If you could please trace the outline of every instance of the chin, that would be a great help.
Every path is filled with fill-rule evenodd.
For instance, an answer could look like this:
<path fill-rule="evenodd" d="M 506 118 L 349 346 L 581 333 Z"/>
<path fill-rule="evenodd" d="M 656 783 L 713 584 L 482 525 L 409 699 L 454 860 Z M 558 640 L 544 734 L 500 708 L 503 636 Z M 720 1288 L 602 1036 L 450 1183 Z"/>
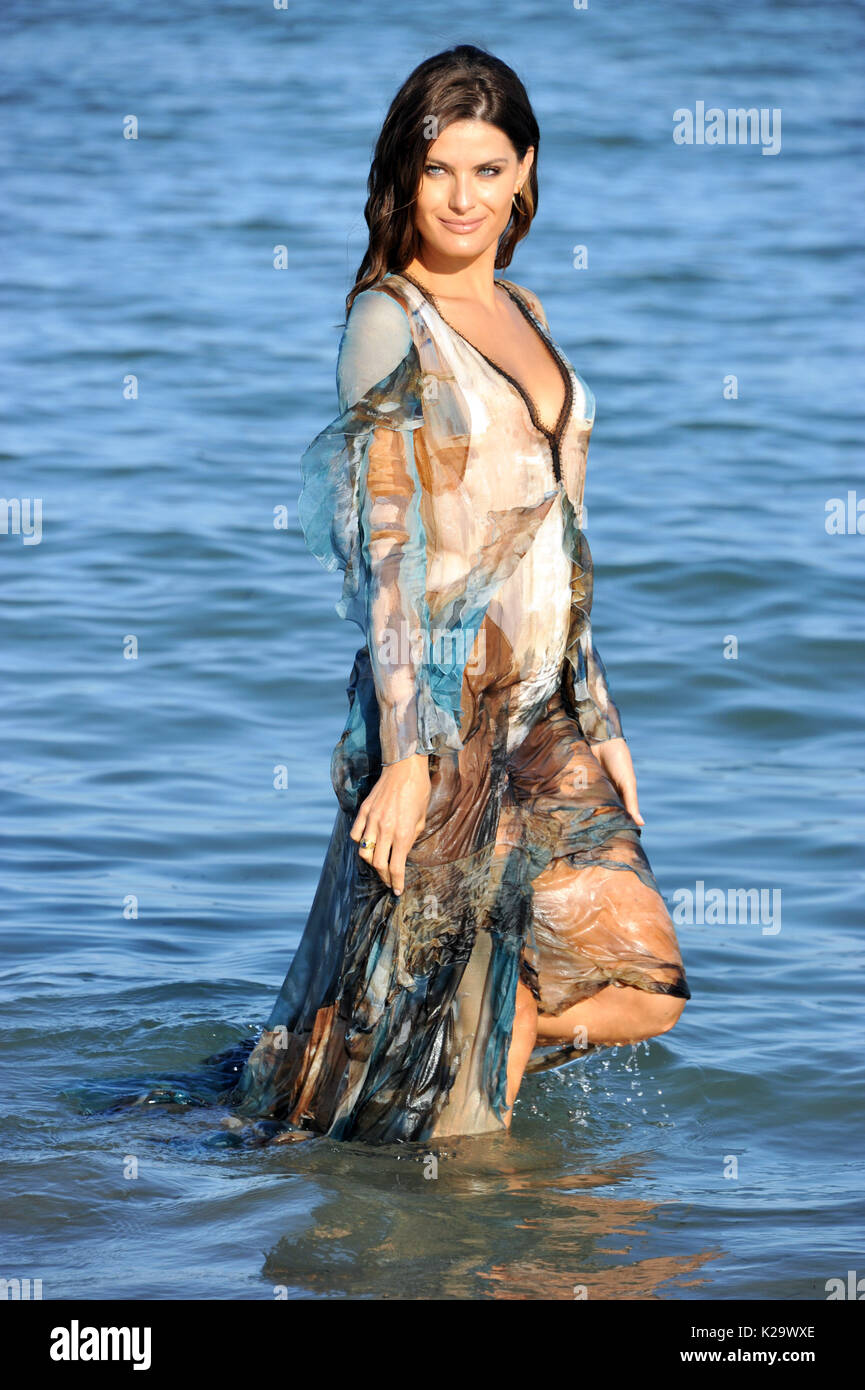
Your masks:
<path fill-rule="evenodd" d="M 479 228 L 467 233 L 456 233 L 448 230 L 439 223 L 423 232 L 423 239 L 436 251 L 446 255 L 461 254 L 479 254 L 497 241 L 498 235 L 491 237 L 490 230 L 491 222 L 487 219 Z"/>

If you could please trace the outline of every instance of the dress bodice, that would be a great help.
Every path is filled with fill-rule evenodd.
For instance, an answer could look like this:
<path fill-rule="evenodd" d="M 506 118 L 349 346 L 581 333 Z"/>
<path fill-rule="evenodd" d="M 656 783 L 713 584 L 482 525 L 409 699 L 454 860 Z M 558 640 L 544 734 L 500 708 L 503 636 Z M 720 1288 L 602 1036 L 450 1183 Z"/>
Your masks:
<path fill-rule="evenodd" d="M 540 306 L 526 289 L 502 281 L 560 367 L 567 390 L 555 431 L 545 427 L 527 390 L 447 322 L 426 290 L 404 274 L 392 273 L 354 298 L 340 347 L 336 374 L 341 414 L 317 436 L 304 454 L 300 518 L 308 544 L 326 566 L 346 572 L 338 613 L 360 624 L 379 715 L 356 703 L 349 737 L 370 758 L 369 740 L 379 737 L 385 764 L 419 751 L 433 753 L 461 748 L 480 696 L 513 714 L 507 742 L 522 737 L 547 695 L 561 685 L 589 740 L 621 736 L 621 727 L 590 632 L 592 559 L 580 525 L 587 449 L 594 419 L 593 393 L 551 338 Z"/>
<path fill-rule="evenodd" d="M 509 466 L 486 470 L 498 499 L 519 498 L 524 502 L 537 495 L 539 487 L 550 488 L 561 482 L 578 514 L 583 500 L 586 457 L 595 415 L 595 397 L 529 304 L 528 293 L 508 280 L 499 278 L 544 343 L 565 376 L 567 391 L 564 411 L 556 432 L 544 428 L 529 391 L 449 324 L 430 295 L 405 274 L 394 274 L 384 278 L 380 289 L 399 298 L 408 314 L 426 385 L 425 394 L 434 393 L 442 375 L 450 375 L 459 385 L 470 423 L 471 458 L 506 458 Z"/>
<path fill-rule="evenodd" d="M 447 488 L 431 491 L 428 504 L 428 588 L 433 592 L 459 581 L 468 559 L 490 544 L 490 518 L 503 511 L 538 508 L 552 494 L 552 502 L 523 557 L 492 595 L 470 666 L 477 667 L 488 659 L 485 644 L 492 623 L 497 627 L 496 662 L 484 672 L 498 684 L 520 685 L 514 705 L 527 709 L 550 694 L 560 679 L 570 623 L 572 558 L 567 547 L 561 492 L 567 491 L 576 509 L 582 500 L 586 453 L 594 417 L 594 396 L 515 287 L 501 280 L 541 336 L 566 379 L 565 401 L 555 431 L 543 427 L 530 392 L 449 324 L 432 298 L 407 275 L 393 275 L 384 281 L 411 310 L 415 320 L 414 335 L 428 392 L 435 392 L 445 374 L 461 394 L 469 436 Z"/>

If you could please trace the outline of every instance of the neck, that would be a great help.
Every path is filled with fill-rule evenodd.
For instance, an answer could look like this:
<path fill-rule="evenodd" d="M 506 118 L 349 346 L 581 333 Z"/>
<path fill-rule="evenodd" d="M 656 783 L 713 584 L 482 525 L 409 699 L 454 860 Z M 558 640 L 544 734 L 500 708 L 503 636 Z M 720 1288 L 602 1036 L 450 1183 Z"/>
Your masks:
<path fill-rule="evenodd" d="M 454 301 L 464 300 L 491 310 L 495 308 L 498 298 L 495 291 L 494 268 L 494 253 L 470 261 L 445 264 L 441 258 L 415 256 L 405 268 L 406 273 L 418 281 L 435 296 Z"/>

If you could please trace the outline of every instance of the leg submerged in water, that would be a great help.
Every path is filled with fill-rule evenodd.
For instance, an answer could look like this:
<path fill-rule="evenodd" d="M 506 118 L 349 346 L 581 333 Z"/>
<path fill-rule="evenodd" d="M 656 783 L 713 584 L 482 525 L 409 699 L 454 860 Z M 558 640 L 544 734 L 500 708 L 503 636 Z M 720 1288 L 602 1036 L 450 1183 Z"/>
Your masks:
<path fill-rule="evenodd" d="M 538 1028 L 538 1015 L 536 1002 L 529 988 L 520 980 L 517 985 L 514 1020 L 510 1050 L 508 1055 L 505 1124 L 510 1129 L 513 1112 L 513 1105 L 519 1090 L 527 1064 L 537 1040 Z"/>

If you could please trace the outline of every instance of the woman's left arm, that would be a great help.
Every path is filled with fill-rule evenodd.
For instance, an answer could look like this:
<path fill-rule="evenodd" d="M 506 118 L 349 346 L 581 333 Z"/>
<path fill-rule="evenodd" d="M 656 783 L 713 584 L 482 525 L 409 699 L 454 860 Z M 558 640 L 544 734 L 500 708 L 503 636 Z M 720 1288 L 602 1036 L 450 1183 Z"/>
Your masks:
<path fill-rule="evenodd" d="M 635 775 L 628 745 L 623 733 L 621 716 L 609 690 L 605 666 L 595 643 L 591 621 L 593 590 L 593 565 L 590 548 L 584 532 L 578 531 L 578 554 L 575 560 L 572 582 L 571 623 L 563 678 L 565 692 L 578 719 L 582 733 L 591 750 L 618 791 L 627 810 L 638 825 L 645 824 L 639 809 Z"/>
<path fill-rule="evenodd" d="M 622 731 L 621 716 L 609 690 L 604 664 L 593 638 L 590 617 L 592 594 L 592 562 L 588 544 L 581 535 L 581 557 L 580 572 L 572 594 L 572 627 L 569 654 L 572 668 L 569 680 L 570 693 L 577 709 L 581 729 L 591 751 L 619 792 L 626 809 L 639 826 L 645 823 L 639 809 L 635 774 L 628 745 Z M 531 311 L 548 332 L 549 326 L 541 301 L 536 294 L 522 286 L 516 286 Z"/>
<path fill-rule="evenodd" d="M 591 751 L 619 792 L 626 809 L 639 826 L 645 824 L 639 809 L 635 774 L 629 748 L 622 731 L 621 717 L 609 691 L 605 668 L 592 633 L 591 623 L 587 620 L 583 626 L 579 641 L 580 654 L 585 668 L 585 698 L 579 702 L 581 728 Z"/>
<path fill-rule="evenodd" d="M 622 736 L 590 744 L 590 750 L 618 791 L 626 809 L 639 826 L 645 823 L 639 809 L 636 778 L 628 744 Z"/>

